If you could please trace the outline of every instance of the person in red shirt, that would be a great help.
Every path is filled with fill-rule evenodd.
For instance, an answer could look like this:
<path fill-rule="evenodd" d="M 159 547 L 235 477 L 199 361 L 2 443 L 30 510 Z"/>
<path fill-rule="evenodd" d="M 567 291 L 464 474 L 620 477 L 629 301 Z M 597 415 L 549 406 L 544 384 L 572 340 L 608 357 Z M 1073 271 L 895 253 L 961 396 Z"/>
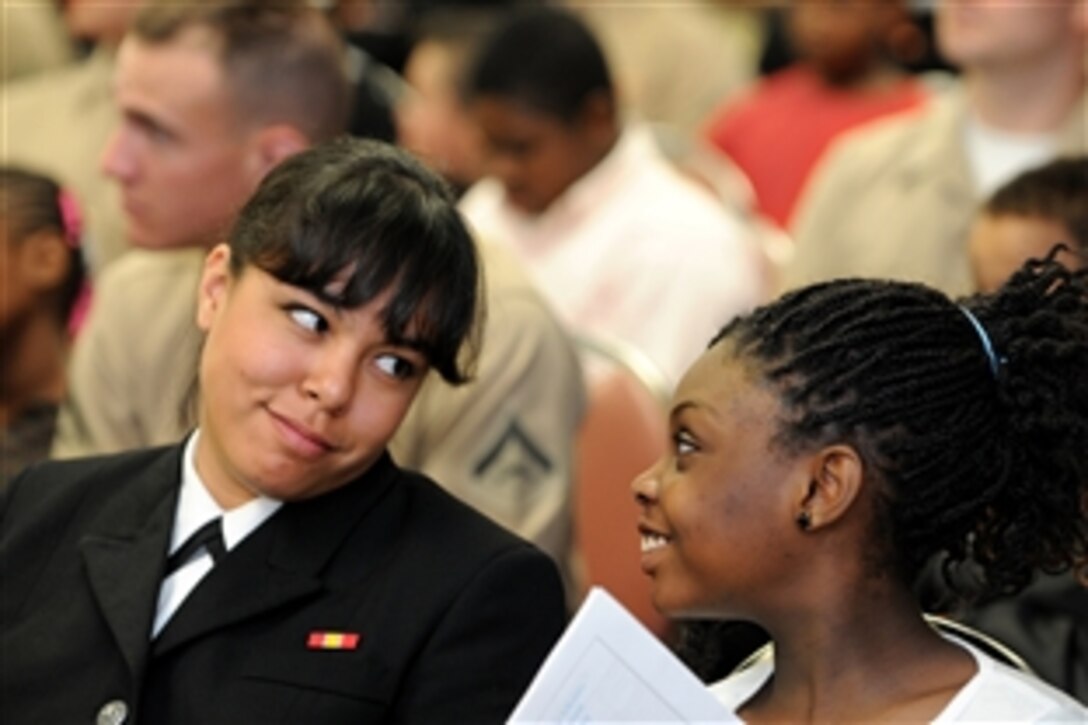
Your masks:
<path fill-rule="evenodd" d="M 798 59 L 793 64 L 764 78 L 746 93 L 716 108 L 704 128 L 710 144 L 726 154 L 749 178 L 762 213 L 784 228 L 789 226 L 792 211 L 810 172 L 828 145 L 839 133 L 870 120 L 920 106 L 928 96 L 925 86 L 896 66 L 886 50 L 891 33 L 905 18 L 900 0 L 858 0 L 850 2 L 828 2 L 824 0 L 798 0 L 790 9 L 787 26 L 790 43 Z"/>

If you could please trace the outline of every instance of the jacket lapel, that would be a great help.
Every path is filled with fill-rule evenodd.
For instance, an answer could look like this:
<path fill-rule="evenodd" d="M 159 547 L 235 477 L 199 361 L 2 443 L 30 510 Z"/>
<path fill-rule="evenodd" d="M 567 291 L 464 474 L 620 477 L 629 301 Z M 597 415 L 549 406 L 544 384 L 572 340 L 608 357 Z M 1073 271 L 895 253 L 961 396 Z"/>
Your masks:
<path fill-rule="evenodd" d="M 384 454 L 363 476 L 337 490 L 311 500 L 286 504 L 217 564 L 193 590 L 161 632 L 154 645 L 154 655 L 158 657 L 210 632 L 313 597 L 323 592 L 322 571 L 362 518 L 368 515 L 393 486 L 398 471 Z M 358 562 L 361 569 L 374 560 L 374 556 L 365 556 Z"/>
<path fill-rule="evenodd" d="M 131 493 L 118 497 L 118 504 L 109 509 L 81 542 L 80 547 L 92 591 L 135 681 L 139 682 L 149 647 L 149 640 L 178 491 L 181 446 L 167 450 L 133 481 L 126 483 Z"/>

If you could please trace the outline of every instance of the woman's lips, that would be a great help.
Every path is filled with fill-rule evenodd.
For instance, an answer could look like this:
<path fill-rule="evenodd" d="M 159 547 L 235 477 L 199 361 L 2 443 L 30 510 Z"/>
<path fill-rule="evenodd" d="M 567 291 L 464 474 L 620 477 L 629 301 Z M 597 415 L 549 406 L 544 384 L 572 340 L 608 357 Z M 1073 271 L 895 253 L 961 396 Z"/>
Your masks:
<path fill-rule="evenodd" d="M 671 542 L 670 537 L 656 529 L 640 522 L 638 529 L 640 539 L 641 567 L 645 573 L 652 574 L 658 554 Z"/>
<path fill-rule="evenodd" d="M 303 458 L 317 458 L 335 449 L 334 445 L 320 434 L 300 423 L 270 410 L 271 416 L 288 448 Z"/>

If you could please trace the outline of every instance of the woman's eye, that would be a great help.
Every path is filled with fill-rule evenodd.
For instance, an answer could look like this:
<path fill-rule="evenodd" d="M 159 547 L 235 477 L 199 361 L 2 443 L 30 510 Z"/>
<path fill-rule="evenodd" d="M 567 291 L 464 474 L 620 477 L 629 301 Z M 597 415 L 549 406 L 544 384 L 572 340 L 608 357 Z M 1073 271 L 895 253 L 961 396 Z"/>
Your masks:
<path fill-rule="evenodd" d="M 683 456 L 694 452 L 698 449 L 692 436 L 686 430 L 679 430 L 673 434 L 673 443 L 675 452 L 677 456 Z"/>
<path fill-rule="evenodd" d="M 321 332 L 327 329 L 327 324 L 325 320 L 321 315 L 306 307 L 291 307 L 288 312 L 292 319 L 300 326 L 310 331 L 317 332 Z"/>
<path fill-rule="evenodd" d="M 407 379 L 413 377 L 416 371 L 416 365 L 412 362 L 398 355 L 392 354 L 383 354 L 377 358 L 376 363 L 379 369 L 386 374 L 397 379 Z"/>

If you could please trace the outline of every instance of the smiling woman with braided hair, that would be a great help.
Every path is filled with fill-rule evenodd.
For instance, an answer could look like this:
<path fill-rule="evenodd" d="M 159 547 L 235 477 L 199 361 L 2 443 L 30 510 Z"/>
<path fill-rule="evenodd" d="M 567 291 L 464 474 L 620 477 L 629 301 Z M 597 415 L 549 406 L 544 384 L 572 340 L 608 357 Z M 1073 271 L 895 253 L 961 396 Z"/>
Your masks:
<path fill-rule="evenodd" d="M 772 635 L 775 654 L 713 686 L 714 694 L 746 721 L 1053 719 L 1085 720 L 1088 710 L 1048 685 L 936 632 L 924 621 L 910 585 L 925 561 L 945 551 L 949 567 L 973 571 L 972 579 L 954 578 L 965 596 L 1015 592 L 1029 583 L 1035 572 L 1086 568 L 1088 548 L 1088 278 L 1055 262 L 1054 255 L 1026 264 L 999 292 L 954 303 L 938 291 L 913 283 L 853 279 L 828 282 L 797 290 L 726 326 L 678 385 L 670 415 L 671 450 L 633 485 L 641 509 L 642 567 L 653 579 L 654 604 L 673 618 L 752 620 Z"/>

